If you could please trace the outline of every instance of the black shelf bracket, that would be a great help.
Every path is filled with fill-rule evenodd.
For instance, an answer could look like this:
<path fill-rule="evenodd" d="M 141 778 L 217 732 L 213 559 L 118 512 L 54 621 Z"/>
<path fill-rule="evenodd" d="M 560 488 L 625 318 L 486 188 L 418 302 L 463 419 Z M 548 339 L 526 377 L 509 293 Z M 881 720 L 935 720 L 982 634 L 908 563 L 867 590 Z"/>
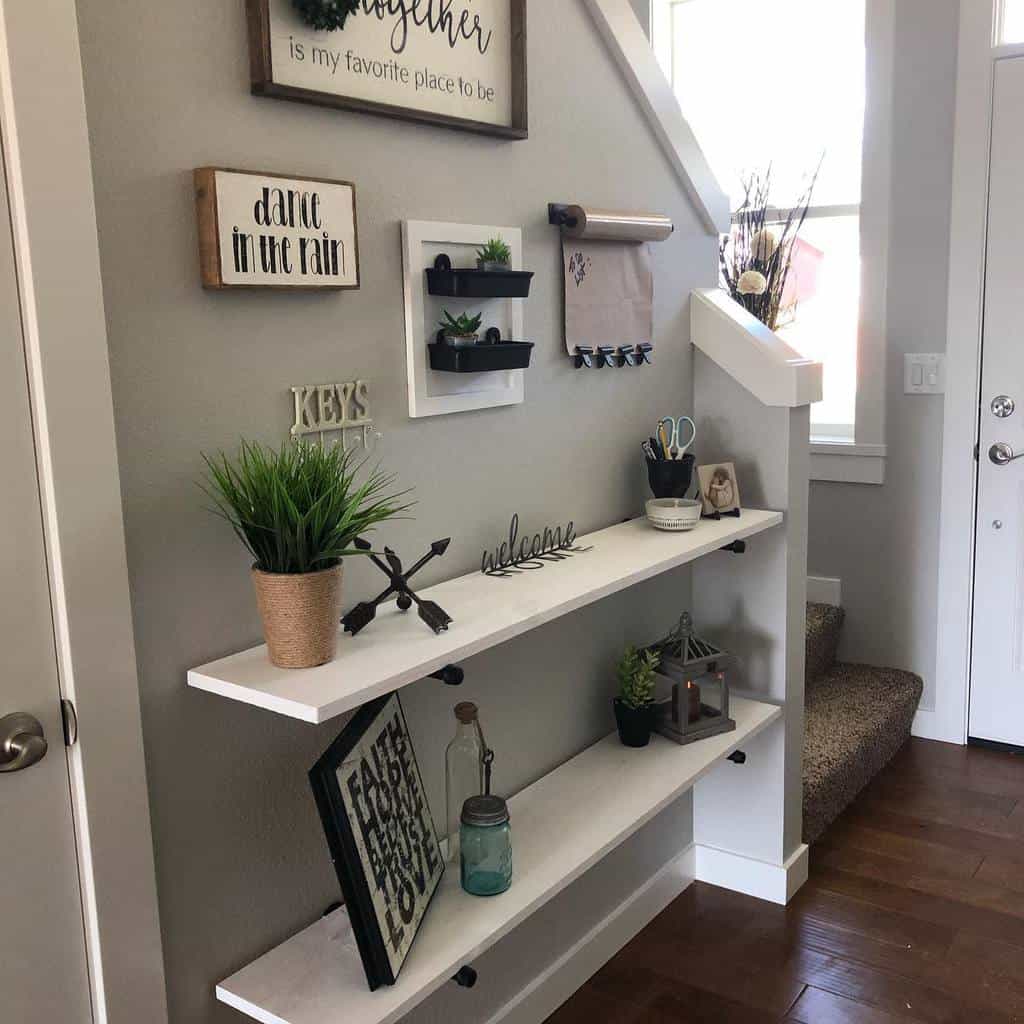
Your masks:
<path fill-rule="evenodd" d="M 438 680 L 448 686 L 459 686 L 463 684 L 465 677 L 464 669 L 458 666 L 452 665 L 448 665 L 436 672 L 430 674 L 430 678 Z"/>
<path fill-rule="evenodd" d="M 460 987 L 470 989 L 474 987 L 477 981 L 478 975 L 476 970 L 472 967 L 468 965 L 463 965 L 450 979 Z"/>
<path fill-rule="evenodd" d="M 743 540 L 736 540 L 727 545 L 723 546 L 720 550 L 739 555 L 745 553 L 747 549 L 747 543 Z"/>

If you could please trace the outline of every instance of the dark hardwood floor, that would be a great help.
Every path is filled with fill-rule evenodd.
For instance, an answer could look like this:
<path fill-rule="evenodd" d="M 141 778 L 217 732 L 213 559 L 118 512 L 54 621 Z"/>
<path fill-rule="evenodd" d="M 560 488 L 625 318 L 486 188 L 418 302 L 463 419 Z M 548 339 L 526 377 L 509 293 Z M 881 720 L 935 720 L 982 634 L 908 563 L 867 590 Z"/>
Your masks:
<path fill-rule="evenodd" d="M 913 739 L 812 849 L 810 879 L 789 907 L 783 908 L 698 882 L 687 890 L 549 1019 L 549 1024 L 666 1024 L 670 1022 L 826 1024 L 1001 1024 L 1024 1021 L 1024 757 Z"/>

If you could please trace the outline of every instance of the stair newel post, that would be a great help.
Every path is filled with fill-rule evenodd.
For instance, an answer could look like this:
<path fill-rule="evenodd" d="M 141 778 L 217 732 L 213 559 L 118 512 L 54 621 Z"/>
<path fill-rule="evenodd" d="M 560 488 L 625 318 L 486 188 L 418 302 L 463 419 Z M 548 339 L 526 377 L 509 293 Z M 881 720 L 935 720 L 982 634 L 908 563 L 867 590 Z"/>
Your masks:
<path fill-rule="evenodd" d="M 693 571 L 694 609 L 702 631 L 737 656 L 732 678 L 735 693 L 784 705 L 783 719 L 744 745 L 745 764 L 722 763 L 694 788 L 694 834 L 698 878 L 785 904 L 807 877 L 807 849 L 801 841 L 803 719 L 809 475 L 809 404 L 820 397 L 820 366 L 809 364 L 740 307 L 716 294 L 699 292 L 692 297 L 692 339 L 696 348 L 694 363 L 694 407 L 699 440 L 698 463 L 735 462 L 743 504 L 784 511 L 783 527 L 752 542 L 741 559 L 723 553 L 695 564 Z"/>

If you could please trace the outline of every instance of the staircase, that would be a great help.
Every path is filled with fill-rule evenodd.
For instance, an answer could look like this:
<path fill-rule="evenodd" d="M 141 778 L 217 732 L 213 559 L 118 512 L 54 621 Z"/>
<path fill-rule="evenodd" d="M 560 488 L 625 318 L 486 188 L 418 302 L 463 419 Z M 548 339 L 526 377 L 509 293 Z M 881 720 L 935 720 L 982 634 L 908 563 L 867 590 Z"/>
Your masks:
<path fill-rule="evenodd" d="M 924 686 L 920 677 L 905 671 L 835 661 L 844 614 L 842 609 L 827 604 L 807 604 L 806 651 L 805 739 L 803 757 L 803 838 L 806 843 L 815 842 L 872 778 L 885 766 L 909 738 L 911 725 Z"/>

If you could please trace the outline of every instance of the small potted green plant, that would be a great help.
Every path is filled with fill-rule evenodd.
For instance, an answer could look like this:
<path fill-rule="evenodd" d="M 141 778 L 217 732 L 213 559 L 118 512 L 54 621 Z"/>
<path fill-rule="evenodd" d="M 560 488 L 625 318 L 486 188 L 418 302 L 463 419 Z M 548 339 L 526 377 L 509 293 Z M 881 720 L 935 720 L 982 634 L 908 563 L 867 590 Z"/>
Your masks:
<path fill-rule="evenodd" d="M 286 443 L 279 451 L 244 439 L 236 456 L 203 456 L 208 471 L 201 486 L 214 503 L 213 511 L 228 522 L 253 558 L 252 576 L 271 663 L 280 668 L 308 668 L 328 662 L 335 656 L 341 608 L 343 558 L 360 553 L 353 542 L 380 524 L 408 510 L 410 505 L 401 503 L 402 494 L 389 493 L 395 479 L 375 469 L 357 484 L 360 466 L 341 446 L 324 447 L 306 442 Z"/>
<path fill-rule="evenodd" d="M 477 261 L 478 269 L 485 271 L 499 271 L 508 270 L 511 259 L 511 248 L 500 238 L 493 238 L 477 251 Z"/>
<path fill-rule="evenodd" d="M 656 670 L 660 662 L 660 655 L 654 651 L 638 651 L 636 647 L 630 646 L 625 651 L 617 666 L 617 673 L 620 689 L 619 696 L 614 699 L 614 709 L 620 740 L 623 745 L 630 747 L 643 747 L 648 745 L 655 722 L 654 694 Z"/>
<path fill-rule="evenodd" d="M 458 347 L 462 347 L 476 344 L 478 340 L 478 334 L 482 321 L 482 314 L 461 314 L 454 318 L 446 308 L 443 312 L 443 318 L 439 324 L 443 332 L 446 343 Z"/>

